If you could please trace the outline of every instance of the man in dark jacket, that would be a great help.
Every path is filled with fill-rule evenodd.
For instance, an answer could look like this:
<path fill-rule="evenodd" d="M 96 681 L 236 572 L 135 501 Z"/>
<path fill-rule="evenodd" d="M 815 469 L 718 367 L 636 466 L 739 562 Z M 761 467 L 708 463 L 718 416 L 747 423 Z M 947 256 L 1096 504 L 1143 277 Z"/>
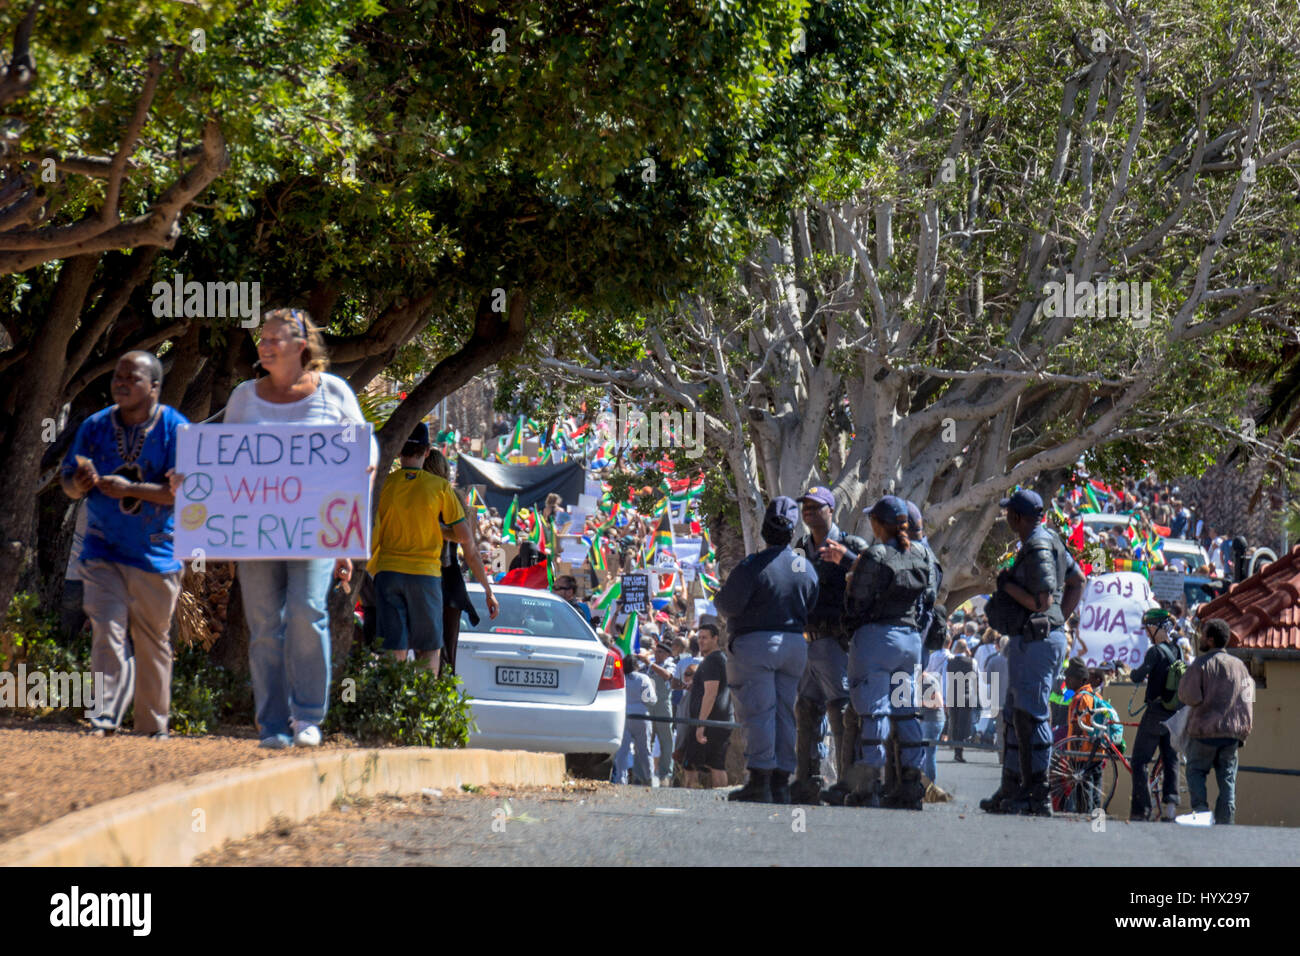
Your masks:
<path fill-rule="evenodd" d="M 835 750 L 837 784 L 827 794 L 828 802 L 843 804 L 832 791 L 848 792 L 842 776 L 851 763 L 858 734 L 858 721 L 849 703 L 846 649 L 850 636 L 843 624 L 845 580 L 854 561 L 869 545 L 863 538 L 843 533 L 833 521 L 835 495 L 825 487 L 815 486 L 799 499 L 802 520 L 809 532 L 795 543 L 795 551 L 810 560 L 819 580 L 818 597 L 807 622 L 807 664 L 799 684 L 795 709 L 797 765 L 790 795 L 793 802 L 816 804 L 821 802 L 822 788 L 818 733 L 824 718 L 828 717 Z"/>
<path fill-rule="evenodd" d="M 1163 820 L 1172 821 L 1175 817 L 1179 798 L 1178 783 L 1178 758 L 1164 725 L 1180 707 L 1176 688 L 1171 692 L 1166 690 L 1169 670 L 1180 657 L 1177 649 L 1170 639 L 1171 614 L 1162 608 L 1154 608 L 1144 613 L 1143 624 L 1151 643 L 1142 665 L 1132 671 L 1130 677 L 1135 685 L 1147 681 L 1145 710 L 1136 734 L 1131 760 L 1133 785 L 1131 798 L 1130 823 L 1149 820 L 1151 809 L 1151 798 L 1147 781 L 1147 767 L 1158 749 L 1161 757 L 1163 770 Z"/>
<path fill-rule="evenodd" d="M 1187 778 L 1193 813 L 1190 820 L 1179 817 L 1179 822 L 1201 823 L 1209 811 L 1206 784 L 1209 769 L 1214 769 L 1219 788 L 1212 822 L 1231 825 L 1235 818 L 1235 783 L 1239 749 L 1252 730 L 1255 684 L 1244 662 L 1224 652 L 1232 636 L 1226 621 L 1216 618 L 1206 623 L 1200 653 L 1179 683 L 1178 696 L 1181 702 L 1193 708 L 1188 718 Z"/>

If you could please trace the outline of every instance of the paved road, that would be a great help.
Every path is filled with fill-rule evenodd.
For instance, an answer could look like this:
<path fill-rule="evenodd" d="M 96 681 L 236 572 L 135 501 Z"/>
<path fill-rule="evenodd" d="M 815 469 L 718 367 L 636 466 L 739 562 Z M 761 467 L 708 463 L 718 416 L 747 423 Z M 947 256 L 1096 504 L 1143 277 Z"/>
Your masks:
<path fill-rule="evenodd" d="M 1086 817 L 1044 819 L 991 816 L 978 811 L 978 800 L 996 788 L 999 772 L 992 755 L 967 751 L 968 764 L 956 764 L 941 750 L 939 780 L 956 794 L 953 803 L 927 805 L 922 813 L 881 809 L 811 808 L 727 803 L 724 791 L 608 787 L 585 792 L 527 794 L 511 798 L 507 817 L 501 798 L 482 797 L 435 800 L 389 812 L 369 813 L 332 828 L 328 840 L 315 843 L 330 850 L 320 862 L 387 865 L 954 865 L 1203 865 L 1215 859 L 1234 865 L 1292 865 L 1300 855 L 1300 831 L 1260 827 L 1187 828 L 1173 824 L 1130 824 L 1111 817 L 1102 828 Z M 253 852 L 252 858 L 223 860 L 228 863 L 276 862 Z"/>

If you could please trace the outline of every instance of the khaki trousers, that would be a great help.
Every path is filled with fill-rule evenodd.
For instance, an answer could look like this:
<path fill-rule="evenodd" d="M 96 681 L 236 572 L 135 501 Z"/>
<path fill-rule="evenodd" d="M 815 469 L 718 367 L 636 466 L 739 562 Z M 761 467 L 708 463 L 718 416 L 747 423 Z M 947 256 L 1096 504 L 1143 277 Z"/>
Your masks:
<path fill-rule="evenodd" d="M 160 574 L 101 559 L 81 562 L 84 589 L 83 608 L 92 625 L 93 637 L 91 664 L 93 673 L 103 673 L 104 700 L 95 702 L 97 715 L 91 721 L 96 728 L 118 729 L 130 704 L 134 700 L 134 724 L 137 732 L 145 734 L 166 732 L 168 728 L 173 654 L 168 631 L 180 589 L 180 572 Z"/>

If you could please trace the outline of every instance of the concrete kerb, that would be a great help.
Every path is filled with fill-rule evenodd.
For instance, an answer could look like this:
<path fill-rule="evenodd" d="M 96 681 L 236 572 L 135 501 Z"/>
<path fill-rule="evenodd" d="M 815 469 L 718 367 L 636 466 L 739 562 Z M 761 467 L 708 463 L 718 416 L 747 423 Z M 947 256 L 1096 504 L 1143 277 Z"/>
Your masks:
<path fill-rule="evenodd" d="M 296 823 L 330 809 L 338 799 L 394 794 L 415 794 L 426 788 L 460 788 L 461 784 L 516 786 L 559 786 L 566 780 L 563 755 L 510 751 L 398 748 L 329 751 L 298 758 L 262 760 L 255 764 L 209 772 L 102 803 L 68 815 L 0 845 L 0 866 L 185 866 L 206 851 L 262 831 L 278 820 Z"/>

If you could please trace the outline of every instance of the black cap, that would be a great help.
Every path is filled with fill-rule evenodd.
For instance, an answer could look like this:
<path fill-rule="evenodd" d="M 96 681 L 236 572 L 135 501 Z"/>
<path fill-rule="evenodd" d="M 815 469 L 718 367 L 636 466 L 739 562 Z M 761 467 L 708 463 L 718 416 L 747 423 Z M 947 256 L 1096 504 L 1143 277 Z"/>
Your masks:
<path fill-rule="evenodd" d="M 1024 516 L 1035 517 L 1040 516 L 1044 508 L 1042 499 L 1038 494 L 1028 489 L 1019 489 L 1009 497 L 1001 500 L 999 504 L 1004 508 L 1009 508 Z"/>
<path fill-rule="evenodd" d="M 779 522 L 784 522 L 787 526 L 792 528 L 799 519 L 799 507 L 795 500 L 787 496 L 779 496 L 772 499 L 768 505 L 765 513 L 764 522 L 771 522 L 775 519 Z"/>
<path fill-rule="evenodd" d="M 407 444 L 413 444 L 425 447 L 430 447 L 430 434 L 428 426 L 425 422 L 419 422 L 407 440 Z"/>
<path fill-rule="evenodd" d="M 891 526 L 896 526 L 908 520 L 908 514 L 907 503 L 899 497 L 891 495 L 886 495 L 881 498 L 868 510 L 868 514 L 885 524 Z"/>

